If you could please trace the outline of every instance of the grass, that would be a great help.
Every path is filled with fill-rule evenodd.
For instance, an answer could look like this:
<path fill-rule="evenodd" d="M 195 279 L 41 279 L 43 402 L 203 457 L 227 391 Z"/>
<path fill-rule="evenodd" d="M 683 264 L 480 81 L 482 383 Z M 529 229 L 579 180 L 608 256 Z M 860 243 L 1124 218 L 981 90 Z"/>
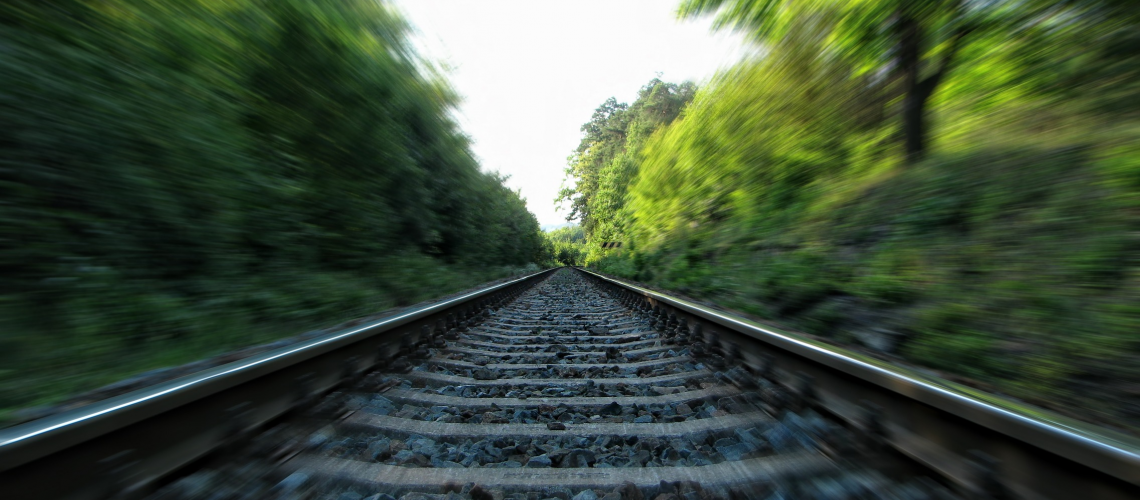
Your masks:
<path fill-rule="evenodd" d="M 678 238 L 670 245 L 595 261 L 599 270 L 683 293 L 845 343 L 865 342 L 867 331 L 894 331 L 900 340 L 889 348 L 900 359 L 969 379 L 1021 399 L 1073 410 L 1092 420 L 1140 429 L 1140 406 L 1129 403 L 1140 380 L 1140 233 L 1140 218 L 1135 193 L 1140 192 L 1140 149 L 1119 145 L 1108 152 L 1072 146 L 1050 150 L 1005 149 L 936 155 L 920 166 L 884 175 L 865 176 L 861 187 L 838 196 L 817 185 L 816 201 L 792 206 L 764 223 L 749 227 L 741 218 L 731 219 L 698 241 Z"/>
<path fill-rule="evenodd" d="M 32 317 L 23 312 L 33 310 L 24 301 L 36 299 L 26 294 L 0 298 L 0 327 L 4 333 L 0 343 L 0 423 L 12 421 L 20 409 L 58 403 L 76 395 L 148 371 L 180 365 L 254 345 L 266 343 L 396 307 L 405 306 L 533 269 L 448 265 L 420 255 L 393 259 L 382 274 L 365 277 L 350 273 L 277 273 L 270 278 L 219 280 L 193 284 L 199 293 L 191 296 L 171 292 L 171 283 L 139 282 L 95 271 L 60 286 L 65 299 L 51 317 Z"/>

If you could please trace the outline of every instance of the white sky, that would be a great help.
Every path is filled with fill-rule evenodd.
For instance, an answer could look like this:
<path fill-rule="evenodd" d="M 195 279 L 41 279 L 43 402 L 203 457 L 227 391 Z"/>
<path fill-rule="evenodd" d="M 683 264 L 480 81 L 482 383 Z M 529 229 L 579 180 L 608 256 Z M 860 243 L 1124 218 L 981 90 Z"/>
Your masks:
<path fill-rule="evenodd" d="M 615 96 L 619 102 L 633 103 L 638 89 L 660 73 L 663 80 L 671 82 L 690 80 L 701 82 L 742 57 L 748 49 L 737 34 L 723 32 L 711 33 L 709 19 L 680 22 L 674 15 L 678 0 L 471 1 L 453 0 L 397 0 L 392 2 L 418 30 L 413 38 L 422 55 L 448 69 L 449 80 L 463 98 L 457 117 L 463 130 L 474 139 L 474 152 L 484 168 L 511 176 L 508 185 L 520 191 L 543 227 L 565 223 L 566 210 L 556 212 L 554 201 L 563 182 L 566 159 L 581 140 L 580 128 L 605 99 Z"/>

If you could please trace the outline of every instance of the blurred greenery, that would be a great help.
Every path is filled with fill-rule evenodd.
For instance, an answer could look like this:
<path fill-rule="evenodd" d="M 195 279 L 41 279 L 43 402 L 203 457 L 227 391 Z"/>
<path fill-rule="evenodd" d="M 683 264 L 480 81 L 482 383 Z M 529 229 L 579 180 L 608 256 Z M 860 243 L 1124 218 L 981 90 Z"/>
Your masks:
<path fill-rule="evenodd" d="M 585 248 L 586 238 L 584 230 L 580 226 L 572 225 L 555 229 L 544 233 L 546 247 L 546 252 L 550 257 L 551 261 L 546 264 L 550 266 L 581 266 L 585 260 Z"/>
<path fill-rule="evenodd" d="M 583 138 L 577 150 L 571 155 L 566 174 L 574 179 L 573 187 L 563 189 L 555 202 L 569 201 L 571 210 L 567 220 L 580 219 L 582 229 L 592 242 L 617 242 L 630 215 L 625 209 L 627 190 L 637 173 L 637 156 L 645 142 L 654 131 L 677 118 L 682 108 L 693 98 L 695 87 L 692 83 L 677 85 L 655 79 L 639 90 L 637 100 L 630 106 L 610 98 L 594 112 L 591 121 L 582 126 Z"/>
<path fill-rule="evenodd" d="M 307 328 L 411 303 L 520 271 L 550 259 L 536 220 L 502 178 L 481 171 L 449 113 L 458 100 L 430 63 L 418 57 L 408 45 L 406 23 L 384 3 L 368 0 L 13 0 L 0 4 L 0 270 L 0 417 L 15 407 L 42 404 L 143 371 L 297 333 Z"/>
<path fill-rule="evenodd" d="M 931 2 L 791 0 L 686 0 L 680 9 L 683 16 L 716 14 L 720 26 L 742 30 L 763 46 L 762 54 L 723 71 L 700 90 L 676 93 L 681 109 L 634 128 L 633 110 L 654 101 L 652 88 L 688 89 L 692 86 L 650 82 L 632 107 L 609 101 L 599 108 L 566 172 L 576 188 L 564 192 L 587 236 L 585 263 L 600 270 L 671 289 L 844 343 L 857 344 L 983 387 L 1101 422 L 1140 429 L 1140 105 L 1140 12 L 1124 1 Z M 626 241 L 623 249 L 602 248 L 605 241 Z"/>

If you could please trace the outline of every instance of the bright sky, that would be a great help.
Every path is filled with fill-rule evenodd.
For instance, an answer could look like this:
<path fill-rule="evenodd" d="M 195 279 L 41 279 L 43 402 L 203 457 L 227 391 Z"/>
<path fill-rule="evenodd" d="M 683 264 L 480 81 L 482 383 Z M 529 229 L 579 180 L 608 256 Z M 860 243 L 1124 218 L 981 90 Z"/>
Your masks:
<path fill-rule="evenodd" d="M 418 30 L 414 39 L 422 54 L 447 68 L 450 81 L 464 99 L 457 116 L 464 131 L 474 139 L 474 152 L 485 169 L 510 175 L 509 185 L 520 191 L 543 227 L 565 223 L 566 210 L 556 212 L 554 201 L 563 182 L 566 159 L 581 141 L 580 127 L 606 98 L 615 97 L 621 102 L 633 103 L 638 89 L 660 73 L 662 80 L 673 82 L 689 80 L 701 82 L 742 57 L 748 49 L 737 34 L 710 31 L 710 19 L 679 22 L 674 15 L 678 0 L 471 1 L 453 0 L 395 0 L 394 4 Z"/>

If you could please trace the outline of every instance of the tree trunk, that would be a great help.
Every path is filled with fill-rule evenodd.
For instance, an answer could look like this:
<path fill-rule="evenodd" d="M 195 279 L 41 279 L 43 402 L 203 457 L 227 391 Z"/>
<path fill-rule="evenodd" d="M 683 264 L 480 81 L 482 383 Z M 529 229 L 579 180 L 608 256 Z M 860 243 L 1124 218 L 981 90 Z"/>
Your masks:
<path fill-rule="evenodd" d="M 926 145 L 926 133 L 925 114 L 926 102 L 929 95 L 923 95 L 921 84 L 914 86 L 908 86 L 907 92 L 904 98 L 903 113 L 903 131 L 905 144 L 906 160 L 908 164 L 914 164 L 921 160 L 925 153 Z"/>
<path fill-rule="evenodd" d="M 904 11 L 900 11 L 898 21 L 899 38 L 898 57 L 899 68 L 903 75 L 904 98 L 903 102 L 902 123 L 907 164 L 915 164 L 925 156 L 927 145 L 926 108 L 930 98 L 947 73 L 965 36 L 970 33 L 972 28 L 966 25 L 959 26 L 950 40 L 950 45 L 937 62 L 933 72 L 923 79 L 921 73 L 921 44 L 923 35 L 920 24 Z"/>
<path fill-rule="evenodd" d="M 899 45 L 898 49 L 899 65 L 903 75 L 904 95 L 902 117 L 902 124 L 907 164 L 913 164 L 920 160 L 925 151 L 925 128 L 924 117 L 926 100 L 929 94 L 923 92 L 925 86 L 920 79 L 920 36 L 918 22 L 904 13 L 899 17 Z"/>

